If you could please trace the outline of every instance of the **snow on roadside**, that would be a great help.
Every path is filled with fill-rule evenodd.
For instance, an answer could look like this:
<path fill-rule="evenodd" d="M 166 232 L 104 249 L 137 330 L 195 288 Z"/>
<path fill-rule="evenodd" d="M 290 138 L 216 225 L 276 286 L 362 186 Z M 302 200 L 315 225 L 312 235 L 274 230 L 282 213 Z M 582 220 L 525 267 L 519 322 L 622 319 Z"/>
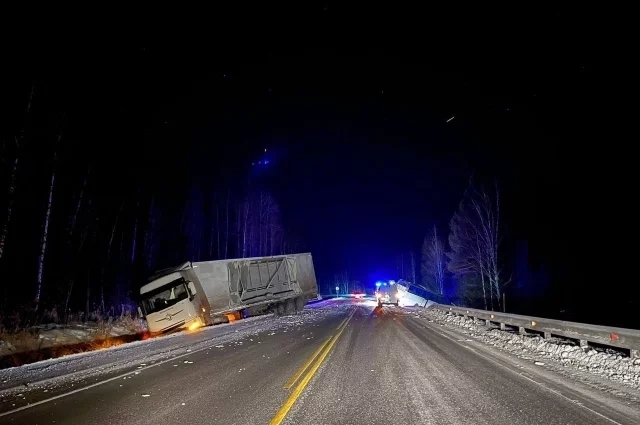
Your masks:
<path fill-rule="evenodd" d="M 342 308 L 328 308 L 324 309 L 305 309 L 301 314 L 279 317 L 269 315 L 250 318 L 233 323 L 203 328 L 195 332 L 186 331 L 141 341 L 137 341 L 101 350 L 80 353 L 6 369 L 0 370 L 0 398 L 7 400 L 8 396 L 31 390 L 39 390 L 50 391 L 58 389 L 62 385 L 82 384 L 89 378 L 106 375 L 112 375 L 138 366 L 142 363 L 150 364 L 169 359 L 174 356 L 203 349 L 212 349 L 216 346 L 239 341 L 263 334 L 289 331 L 333 315 L 345 315 Z"/>
<path fill-rule="evenodd" d="M 527 353 L 534 353 L 542 357 L 559 361 L 562 365 L 606 377 L 612 380 L 620 382 L 636 389 L 640 389 L 640 359 L 633 359 L 624 356 L 612 349 L 589 347 L 585 349 L 571 341 L 558 338 L 545 339 L 539 335 L 530 333 L 526 335 L 495 329 L 489 329 L 480 323 L 474 323 L 473 319 L 455 315 L 448 314 L 444 311 L 436 309 L 423 309 L 416 311 L 418 315 L 440 324 L 449 324 L 462 328 L 463 332 L 480 339 L 488 344 L 521 356 Z"/>
<path fill-rule="evenodd" d="M 71 323 L 66 325 L 54 324 L 49 324 L 34 326 L 15 333 L 8 333 L 4 332 L 0 334 L 0 357 L 10 356 L 31 351 L 36 351 L 51 348 L 58 348 L 80 344 L 89 344 L 121 336 L 134 336 L 138 334 L 142 334 L 148 330 L 144 320 L 124 317 L 112 321 L 81 323 Z"/>

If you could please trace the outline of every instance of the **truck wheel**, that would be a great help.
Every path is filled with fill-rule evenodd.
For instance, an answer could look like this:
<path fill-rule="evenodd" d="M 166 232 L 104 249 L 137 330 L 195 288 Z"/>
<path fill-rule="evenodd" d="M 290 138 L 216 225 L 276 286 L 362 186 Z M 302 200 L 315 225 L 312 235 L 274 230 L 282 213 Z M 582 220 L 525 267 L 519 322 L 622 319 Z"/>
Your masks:
<path fill-rule="evenodd" d="M 276 315 L 277 316 L 281 316 L 285 315 L 286 311 L 286 307 L 284 302 L 278 302 L 275 307 L 274 312 Z"/>
<path fill-rule="evenodd" d="M 295 298 L 295 307 L 296 311 L 300 312 L 303 310 L 306 303 L 305 302 L 305 298 L 302 296 L 300 296 Z"/>
<path fill-rule="evenodd" d="M 212 320 L 212 321 L 215 326 L 217 324 L 228 323 L 228 319 L 226 316 L 222 315 L 216 315 Z"/>
<path fill-rule="evenodd" d="M 285 313 L 287 314 L 291 314 L 295 313 L 296 309 L 295 299 L 290 298 L 285 301 Z"/>

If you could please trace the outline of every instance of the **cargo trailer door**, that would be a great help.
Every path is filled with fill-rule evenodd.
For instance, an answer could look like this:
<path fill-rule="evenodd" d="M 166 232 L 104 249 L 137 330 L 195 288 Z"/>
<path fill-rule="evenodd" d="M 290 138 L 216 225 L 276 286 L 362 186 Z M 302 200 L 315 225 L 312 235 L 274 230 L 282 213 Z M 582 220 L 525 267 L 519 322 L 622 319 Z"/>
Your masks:
<path fill-rule="evenodd" d="M 297 277 L 297 270 L 294 257 L 270 257 L 268 258 L 258 259 L 246 261 L 241 265 L 240 271 L 239 294 L 241 302 L 248 304 L 272 298 L 285 298 L 302 292 Z"/>

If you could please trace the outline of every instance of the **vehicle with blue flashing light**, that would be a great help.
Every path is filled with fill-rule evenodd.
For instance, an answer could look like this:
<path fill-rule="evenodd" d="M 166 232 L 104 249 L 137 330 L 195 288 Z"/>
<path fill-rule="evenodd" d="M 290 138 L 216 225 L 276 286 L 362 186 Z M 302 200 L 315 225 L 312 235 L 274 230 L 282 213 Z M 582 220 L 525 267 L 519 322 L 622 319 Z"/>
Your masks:
<path fill-rule="evenodd" d="M 381 281 L 376 282 L 376 290 L 375 294 L 377 302 L 380 307 L 386 304 L 392 304 L 398 307 L 401 295 L 394 281 L 392 280 L 387 282 Z"/>

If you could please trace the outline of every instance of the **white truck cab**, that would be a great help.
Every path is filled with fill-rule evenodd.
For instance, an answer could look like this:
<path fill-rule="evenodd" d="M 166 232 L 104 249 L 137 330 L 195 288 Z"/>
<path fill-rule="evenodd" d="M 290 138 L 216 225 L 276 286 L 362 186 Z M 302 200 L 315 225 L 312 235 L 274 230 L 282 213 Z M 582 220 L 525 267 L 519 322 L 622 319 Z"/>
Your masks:
<path fill-rule="evenodd" d="M 197 293 L 194 283 L 186 280 L 180 272 L 176 271 L 153 280 L 140 289 L 141 299 L 141 310 L 147 321 L 150 333 L 166 332 L 175 329 L 193 329 L 205 325 L 206 316 L 202 314 L 206 308 L 200 306 L 196 299 Z"/>

